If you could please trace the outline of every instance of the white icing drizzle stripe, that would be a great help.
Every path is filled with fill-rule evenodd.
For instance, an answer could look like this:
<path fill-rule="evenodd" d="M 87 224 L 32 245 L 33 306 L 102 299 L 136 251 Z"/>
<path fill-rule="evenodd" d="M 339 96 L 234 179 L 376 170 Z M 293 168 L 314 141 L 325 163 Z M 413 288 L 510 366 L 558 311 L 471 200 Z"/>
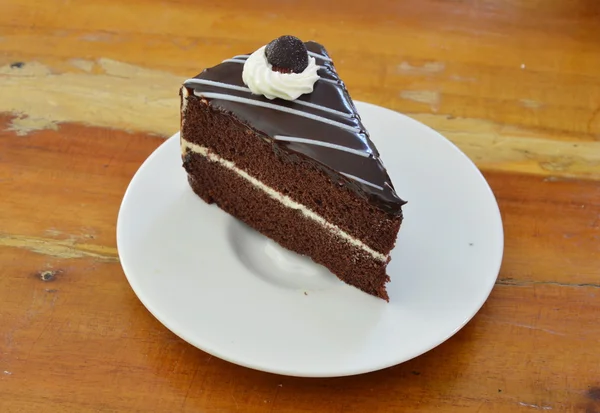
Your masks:
<path fill-rule="evenodd" d="M 251 92 L 249 88 L 220 82 L 203 79 L 192 78 L 185 81 L 184 84 L 188 84 L 190 83 L 194 84 L 205 85 L 224 88 L 244 92 Z"/>
<path fill-rule="evenodd" d="M 340 173 L 348 178 L 356 181 L 361 183 L 378 189 L 382 191 L 383 191 L 384 188 L 380 186 L 367 181 L 363 179 L 347 173 L 340 172 Z"/>
<path fill-rule="evenodd" d="M 346 113 L 333 109 L 320 105 L 319 105 L 309 102 L 298 100 L 297 100 L 293 102 L 308 107 L 338 115 L 339 116 L 350 119 L 354 117 L 352 116 L 354 115 Z"/>
<path fill-rule="evenodd" d="M 324 123 L 354 132 L 360 132 L 359 128 L 341 123 L 324 117 L 274 104 L 225 94 L 217 93 L 194 92 L 197 96 L 215 99 L 227 100 L 229 101 L 247 104 L 255 106 L 263 107 L 304 117 L 316 121 Z"/>
<path fill-rule="evenodd" d="M 327 78 L 320 77 L 319 81 L 320 80 L 325 81 L 331 83 L 335 85 L 339 85 L 339 82 L 335 80 L 331 79 L 327 79 Z"/>
<path fill-rule="evenodd" d="M 233 58 L 229 59 L 227 59 L 222 61 L 221 63 L 237 63 L 244 64 L 246 60 L 237 59 Z"/>
<path fill-rule="evenodd" d="M 185 81 L 184 84 L 190 83 L 195 84 L 206 85 L 239 91 L 244 92 L 251 93 L 251 90 L 248 88 L 215 81 L 208 80 L 202 79 L 192 78 Z M 323 111 L 340 116 L 346 118 L 351 119 L 353 115 L 323 106 L 319 105 L 313 103 L 300 100 L 295 100 L 294 102 L 300 105 Z"/>
<path fill-rule="evenodd" d="M 343 239 L 352 245 L 363 250 L 374 258 L 382 262 L 386 261 L 387 257 L 383 254 L 374 250 L 358 239 L 352 236 L 313 211 L 307 207 L 293 200 L 289 197 L 268 186 L 261 181 L 236 166 L 234 162 L 225 159 L 213 153 L 207 148 L 187 141 L 181 137 L 181 143 L 182 153 L 185 153 L 186 149 L 205 157 L 210 161 L 218 163 L 223 166 L 232 171 L 259 189 L 263 191 L 270 197 L 287 207 L 298 211 L 307 218 L 316 222 L 327 229 L 334 235 Z"/>
<path fill-rule="evenodd" d="M 332 62 L 332 59 L 323 55 L 310 51 L 308 51 L 308 54 L 313 57 L 322 59 L 323 60 L 328 62 Z"/>
<path fill-rule="evenodd" d="M 303 143 L 312 145 L 326 147 L 342 151 L 347 152 L 360 156 L 365 157 L 369 157 L 371 154 L 367 151 L 350 148 L 344 146 L 322 141 L 304 138 L 278 135 L 274 135 L 274 139 L 280 141 Z"/>

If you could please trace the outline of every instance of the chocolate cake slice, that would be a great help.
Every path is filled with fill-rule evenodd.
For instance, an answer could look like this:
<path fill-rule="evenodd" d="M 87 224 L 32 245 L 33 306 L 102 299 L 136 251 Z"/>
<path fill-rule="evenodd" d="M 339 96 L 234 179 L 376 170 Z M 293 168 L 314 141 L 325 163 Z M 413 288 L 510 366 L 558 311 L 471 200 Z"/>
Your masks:
<path fill-rule="evenodd" d="M 402 206 L 406 203 L 396 194 L 393 184 L 344 84 L 337 73 L 332 60 L 323 46 L 315 42 L 303 42 L 292 36 L 282 36 L 250 54 L 237 55 L 185 81 L 181 89 L 181 147 L 183 164 L 192 190 L 207 203 L 216 203 L 220 208 L 286 248 L 308 257 L 327 268 L 342 281 L 365 292 L 389 301 L 385 284 L 390 280 L 385 271 L 403 219 Z"/>

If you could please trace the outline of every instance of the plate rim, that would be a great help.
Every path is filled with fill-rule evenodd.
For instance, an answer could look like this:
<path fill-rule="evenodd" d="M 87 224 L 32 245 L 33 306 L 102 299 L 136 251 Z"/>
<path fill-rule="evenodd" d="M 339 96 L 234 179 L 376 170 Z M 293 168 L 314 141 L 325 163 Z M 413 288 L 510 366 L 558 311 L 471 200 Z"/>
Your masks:
<path fill-rule="evenodd" d="M 327 378 L 351 376 L 371 373 L 402 364 L 426 353 L 446 342 L 467 325 L 479 312 L 489 298 L 498 278 L 504 259 L 505 242 L 504 225 L 498 201 L 489 183 L 481 171 L 475 164 L 457 145 L 435 129 L 407 115 L 386 107 L 371 103 L 358 100 L 354 100 L 360 114 L 361 106 L 368 106 L 375 110 L 384 110 L 391 116 L 399 116 L 410 122 L 416 123 L 419 127 L 427 129 L 429 133 L 435 134 L 440 141 L 447 145 L 467 162 L 471 170 L 476 173 L 484 185 L 486 191 L 493 201 L 494 213 L 497 219 L 498 232 L 493 235 L 498 237 L 499 245 L 497 260 L 494 266 L 490 264 L 489 271 L 496 276 L 489 278 L 489 283 L 485 289 L 481 288 L 481 299 L 465 319 L 446 335 L 440 335 L 439 339 L 411 354 L 401 353 L 403 357 L 389 358 L 387 362 L 361 369 L 347 369 L 342 372 L 316 374 L 294 371 L 284 368 L 275 368 L 259 366 L 255 363 L 221 353 L 216 349 L 210 348 L 189 338 L 187 334 L 173 327 L 169 321 L 164 319 L 144 295 L 140 289 L 131 273 L 131 268 L 128 269 L 127 259 L 122 256 L 120 248 L 123 228 L 123 213 L 124 207 L 131 196 L 132 189 L 142 170 L 147 167 L 166 145 L 172 140 L 179 139 L 180 131 L 163 140 L 139 166 L 131 178 L 124 193 L 118 210 L 115 235 L 120 264 L 131 289 L 149 313 L 161 323 L 165 328 L 190 345 L 206 353 L 236 365 L 255 370 L 284 376 L 314 378 Z"/>

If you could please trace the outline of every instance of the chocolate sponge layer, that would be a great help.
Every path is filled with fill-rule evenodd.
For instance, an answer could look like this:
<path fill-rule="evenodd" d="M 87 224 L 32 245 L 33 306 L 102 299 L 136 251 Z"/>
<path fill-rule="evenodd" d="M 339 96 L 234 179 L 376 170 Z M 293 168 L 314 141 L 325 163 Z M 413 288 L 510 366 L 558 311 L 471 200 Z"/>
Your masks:
<path fill-rule="evenodd" d="M 300 211 L 287 207 L 231 170 L 196 153 L 188 152 L 184 156 L 184 165 L 188 173 L 188 180 L 194 192 L 208 203 L 215 203 L 222 209 L 261 233 L 277 242 L 282 246 L 297 253 L 311 257 L 313 261 L 326 267 L 342 281 L 372 295 L 389 300 L 385 285 L 389 278 L 386 273 L 387 262 L 381 262 L 359 248 L 349 243 L 314 221 L 303 216 Z"/>
<path fill-rule="evenodd" d="M 223 158 L 233 162 L 240 168 L 260 180 L 267 185 L 301 203 L 375 250 L 387 256 L 394 246 L 403 216 L 393 216 L 371 205 L 366 197 L 359 196 L 340 180 L 347 179 L 333 173 L 300 154 L 295 154 L 284 151 L 279 145 L 250 126 L 241 122 L 231 114 L 212 107 L 208 101 L 189 94 L 183 120 L 181 134 L 185 140 L 208 148 Z"/>

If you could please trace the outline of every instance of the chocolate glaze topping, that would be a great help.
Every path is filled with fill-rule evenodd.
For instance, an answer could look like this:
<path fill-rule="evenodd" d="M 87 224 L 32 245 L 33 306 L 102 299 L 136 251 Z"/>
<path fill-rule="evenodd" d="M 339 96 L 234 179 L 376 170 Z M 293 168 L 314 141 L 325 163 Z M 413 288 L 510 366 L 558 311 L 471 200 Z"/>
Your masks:
<path fill-rule="evenodd" d="M 261 95 L 252 94 L 245 86 L 242 79 L 243 64 L 246 57 L 236 57 L 206 70 L 183 84 L 197 96 L 205 96 L 211 106 L 232 113 L 258 133 L 272 140 L 275 150 L 295 156 L 300 155 L 314 160 L 334 181 L 345 185 L 368 200 L 375 206 L 394 216 L 402 214 L 401 207 L 407 202 L 398 197 L 377 150 L 364 126 L 347 90 L 324 47 L 316 42 L 305 42 L 307 50 L 321 67 L 318 72 L 320 79 L 316 82 L 312 93 L 301 95 L 295 102 L 279 99 L 270 100 Z M 289 111 L 274 109 L 271 104 L 293 110 Z M 194 79 L 200 79 L 210 84 L 193 83 Z M 276 137 L 291 137 L 300 139 L 281 140 Z M 323 144 L 306 143 L 314 140 Z"/>

